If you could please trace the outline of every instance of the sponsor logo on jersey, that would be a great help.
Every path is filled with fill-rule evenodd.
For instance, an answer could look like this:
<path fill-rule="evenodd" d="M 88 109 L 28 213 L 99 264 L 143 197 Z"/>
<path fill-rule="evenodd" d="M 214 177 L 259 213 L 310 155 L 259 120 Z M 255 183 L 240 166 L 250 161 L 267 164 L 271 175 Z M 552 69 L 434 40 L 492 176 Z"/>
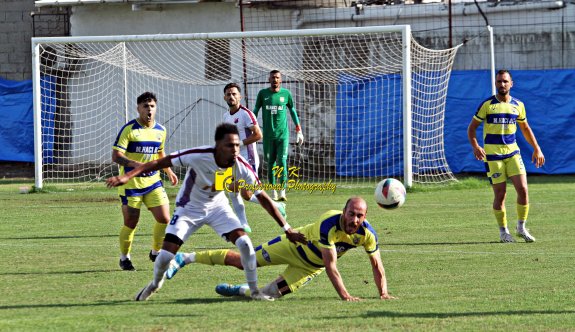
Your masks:
<path fill-rule="evenodd" d="M 158 152 L 159 147 L 147 146 L 137 146 L 135 150 L 135 153 L 150 154 L 157 154 Z"/>
<path fill-rule="evenodd" d="M 285 100 L 285 98 L 284 97 L 280 97 L 280 102 L 282 102 L 282 104 Z"/>
<path fill-rule="evenodd" d="M 497 178 L 501 176 L 501 173 L 494 173 L 492 176 L 492 178 Z"/>
<path fill-rule="evenodd" d="M 493 124 L 516 124 L 516 119 L 512 118 L 494 118 L 493 120 Z"/>

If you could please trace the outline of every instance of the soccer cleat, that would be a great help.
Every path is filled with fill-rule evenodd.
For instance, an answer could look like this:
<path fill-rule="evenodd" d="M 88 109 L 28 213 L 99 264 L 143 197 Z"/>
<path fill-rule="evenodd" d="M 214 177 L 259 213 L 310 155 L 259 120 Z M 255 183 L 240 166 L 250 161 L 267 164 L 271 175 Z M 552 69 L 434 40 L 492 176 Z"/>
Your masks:
<path fill-rule="evenodd" d="M 528 232 L 528 228 L 527 230 L 526 228 L 521 231 L 517 230 L 517 235 L 524 239 L 526 243 L 534 242 L 536 241 L 534 237 Z"/>
<path fill-rule="evenodd" d="M 267 295 L 260 291 L 256 292 L 251 294 L 251 298 L 252 300 L 261 301 L 274 301 L 274 298 L 268 295 Z"/>
<path fill-rule="evenodd" d="M 277 202 L 277 207 L 280 213 L 284 218 L 285 219 L 287 219 L 286 206 L 286 204 L 282 202 L 278 203 Z"/>
<path fill-rule="evenodd" d="M 240 296 L 240 288 L 243 286 L 247 286 L 247 284 L 241 285 L 234 285 L 226 283 L 221 283 L 216 286 L 215 291 L 220 295 L 229 297 L 232 296 Z"/>
<path fill-rule="evenodd" d="M 506 233 L 501 233 L 500 236 L 500 242 L 503 243 L 511 243 L 515 242 L 515 239 L 510 235 L 512 234 Z"/>
<path fill-rule="evenodd" d="M 149 254 L 149 258 L 152 262 L 156 262 L 155 261 L 158 256 L 158 252 L 157 254 L 153 254 L 152 250 L 150 250 Z"/>
<path fill-rule="evenodd" d="M 166 271 L 166 275 L 167 279 L 172 279 L 175 275 L 182 267 L 186 265 L 184 258 L 182 253 L 177 253 L 174 258 L 170 262 L 168 270 Z"/>
<path fill-rule="evenodd" d="M 135 271 L 135 268 L 129 258 L 125 258 L 127 259 L 121 260 L 120 258 L 119 265 L 122 270 L 129 271 Z"/>
<path fill-rule="evenodd" d="M 243 228 L 246 233 L 251 233 L 252 231 L 251 227 L 247 224 L 242 225 Z"/>
<path fill-rule="evenodd" d="M 135 297 L 135 301 L 145 301 L 162 287 L 164 280 L 165 279 L 162 279 L 159 284 L 158 286 L 154 286 L 153 281 L 152 281 L 141 290 L 140 291 Z"/>

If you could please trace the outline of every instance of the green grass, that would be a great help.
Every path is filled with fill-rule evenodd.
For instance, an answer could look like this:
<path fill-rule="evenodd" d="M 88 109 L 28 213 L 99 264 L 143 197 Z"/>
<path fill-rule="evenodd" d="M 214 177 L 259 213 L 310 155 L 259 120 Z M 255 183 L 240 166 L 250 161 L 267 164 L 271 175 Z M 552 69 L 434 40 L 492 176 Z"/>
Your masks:
<path fill-rule="evenodd" d="M 498 244 L 498 230 L 491 211 L 492 192 L 486 181 L 472 178 L 447 188 L 430 190 L 418 188 L 409 192 L 406 204 L 398 210 L 385 211 L 372 204 L 367 216 L 378 232 L 390 291 L 398 300 L 379 301 L 368 260 L 361 250 L 352 251 L 341 259 L 338 265 L 350 294 L 364 298 L 356 304 L 340 301 L 327 276 L 322 274 L 301 290 L 271 304 L 219 297 L 213 290 L 218 282 L 242 282 L 244 277 L 241 271 L 228 267 L 193 265 L 184 269 L 147 302 L 138 304 L 131 299 L 151 278 L 153 266 L 147 258 L 151 237 L 152 216 L 144 210 L 132 253 L 137 272 L 119 271 L 117 237 L 122 222 L 116 192 L 99 185 L 89 190 L 81 186 L 54 187 L 34 194 L 19 194 L 19 187 L 32 182 L 5 181 L 0 184 L 0 331 L 246 331 L 509 331 L 572 331 L 575 327 L 575 289 L 573 285 L 575 250 L 575 177 L 561 176 L 554 177 L 532 176 L 529 180 L 531 207 L 528 226 L 538 241 L 533 243 Z M 288 220 L 293 227 L 311 223 L 322 211 L 342 207 L 349 195 L 361 195 L 373 202 L 371 188 L 338 188 L 334 194 L 292 193 L 288 195 Z M 255 205 L 248 204 L 248 214 L 254 231 L 251 236 L 255 245 L 268 240 L 281 232 L 280 228 Z M 207 228 L 203 228 L 184 245 L 183 250 L 230 247 Z M 259 280 L 263 283 L 276 277 L 282 267 L 259 269 Z M 515 194 L 510 185 L 507 206 L 510 221 L 515 219 Z M 177 190 L 168 189 L 172 199 Z"/>

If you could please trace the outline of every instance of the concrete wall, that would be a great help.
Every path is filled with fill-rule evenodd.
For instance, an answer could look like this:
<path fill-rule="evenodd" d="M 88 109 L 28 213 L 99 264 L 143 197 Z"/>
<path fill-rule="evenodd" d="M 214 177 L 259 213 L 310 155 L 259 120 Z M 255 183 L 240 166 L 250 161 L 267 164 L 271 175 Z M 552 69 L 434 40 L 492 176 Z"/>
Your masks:
<path fill-rule="evenodd" d="M 154 7 L 143 7 L 135 12 L 130 4 L 116 4 L 81 6 L 74 7 L 71 17 L 71 34 L 75 36 L 113 35 L 120 34 L 128 35 L 139 34 L 161 34 L 240 31 L 240 17 L 238 8 L 232 3 L 200 3 L 189 5 L 166 5 Z"/>
<path fill-rule="evenodd" d="M 30 0 L 0 0 L 0 77 L 11 80 L 22 80 L 31 79 L 31 48 L 30 39 L 32 36 L 32 20 L 30 14 L 34 9 L 34 2 Z"/>

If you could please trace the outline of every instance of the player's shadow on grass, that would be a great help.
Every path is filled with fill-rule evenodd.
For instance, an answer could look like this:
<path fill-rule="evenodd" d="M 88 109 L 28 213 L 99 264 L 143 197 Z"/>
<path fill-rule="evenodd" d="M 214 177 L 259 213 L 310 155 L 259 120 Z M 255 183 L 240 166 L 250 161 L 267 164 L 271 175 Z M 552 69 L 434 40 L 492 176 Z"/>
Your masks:
<path fill-rule="evenodd" d="M 92 238 L 117 238 L 119 234 L 102 234 L 98 235 L 72 235 L 50 236 L 41 236 L 19 237 L 6 237 L 4 238 L 0 237 L 0 240 L 52 240 L 69 239 Z"/>
<path fill-rule="evenodd" d="M 368 318 L 386 317 L 395 318 L 431 318 L 436 319 L 464 317 L 483 316 L 496 316 L 505 315 L 512 316 L 516 315 L 520 316 L 529 315 L 547 315 L 551 314 L 555 315 L 574 314 L 575 310 L 519 310 L 515 311 L 505 311 L 483 312 L 435 312 L 423 313 L 411 312 L 413 313 L 405 312 L 381 311 L 368 311 L 359 317 Z M 349 317 L 340 317 L 342 318 L 349 319 Z"/>
<path fill-rule="evenodd" d="M 192 304 L 199 304 L 220 303 L 232 301 L 236 302 L 239 301 L 251 301 L 251 299 L 246 297 L 240 296 L 235 296 L 227 297 L 220 296 L 212 298 L 195 298 L 177 299 L 169 303 L 189 305 Z"/>
<path fill-rule="evenodd" d="M 408 243 L 388 243 L 386 242 L 382 244 L 385 246 L 425 246 L 430 245 L 428 246 L 455 245 L 483 245 L 493 243 L 501 243 L 498 241 L 486 241 L 484 242 L 474 241 L 472 242 L 430 242 Z"/>
<path fill-rule="evenodd" d="M 111 273 L 115 272 L 127 274 L 125 273 L 135 273 L 132 271 L 128 271 L 128 272 L 117 269 L 101 269 L 99 270 L 89 270 L 67 271 L 59 271 L 37 272 L 38 271 L 32 272 L 0 272 L 0 276 L 11 276 L 9 275 L 18 276 L 24 276 L 28 275 L 32 276 L 37 275 L 76 275 L 98 273 Z"/>
<path fill-rule="evenodd" d="M 128 299 L 126 300 L 106 301 L 102 301 L 86 303 L 67 304 L 65 303 L 41 304 L 38 303 L 30 304 L 6 305 L 0 306 L 0 311 L 4 310 L 17 309 L 45 308 L 57 308 L 80 307 L 90 307 L 101 306 L 122 305 L 132 303 L 135 301 Z"/>

